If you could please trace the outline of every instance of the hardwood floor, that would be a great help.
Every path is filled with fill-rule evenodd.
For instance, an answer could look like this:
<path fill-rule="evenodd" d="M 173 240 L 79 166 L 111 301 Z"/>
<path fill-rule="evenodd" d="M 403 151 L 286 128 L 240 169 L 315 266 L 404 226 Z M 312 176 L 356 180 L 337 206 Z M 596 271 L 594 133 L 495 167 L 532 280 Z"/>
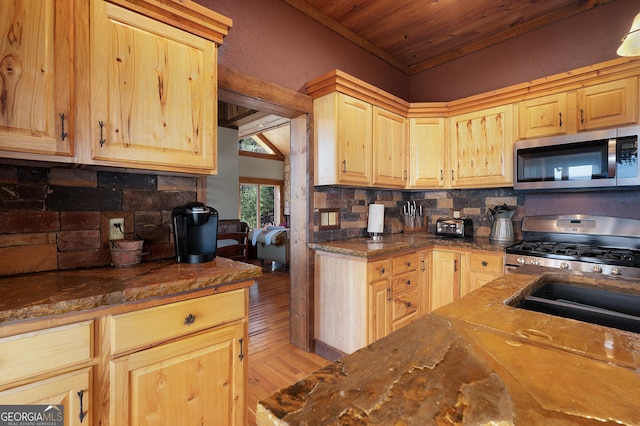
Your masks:
<path fill-rule="evenodd" d="M 271 265 L 265 264 L 262 275 L 250 289 L 249 294 L 249 354 L 248 377 L 248 425 L 255 425 L 255 414 L 258 401 L 267 397 L 274 391 L 292 384 L 331 362 L 313 353 L 306 352 L 289 343 L 290 319 L 290 286 L 289 273 L 281 270 L 271 271 Z"/>

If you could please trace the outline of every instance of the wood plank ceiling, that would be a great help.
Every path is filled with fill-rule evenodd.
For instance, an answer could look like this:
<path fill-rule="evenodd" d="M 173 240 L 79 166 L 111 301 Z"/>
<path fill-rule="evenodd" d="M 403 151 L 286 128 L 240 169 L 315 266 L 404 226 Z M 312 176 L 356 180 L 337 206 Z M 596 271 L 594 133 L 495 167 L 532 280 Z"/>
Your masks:
<path fill-rule="evenodd" d="M 282 0 L 409 75 L 413 75 L 541 27 L 616 0 Z"/>

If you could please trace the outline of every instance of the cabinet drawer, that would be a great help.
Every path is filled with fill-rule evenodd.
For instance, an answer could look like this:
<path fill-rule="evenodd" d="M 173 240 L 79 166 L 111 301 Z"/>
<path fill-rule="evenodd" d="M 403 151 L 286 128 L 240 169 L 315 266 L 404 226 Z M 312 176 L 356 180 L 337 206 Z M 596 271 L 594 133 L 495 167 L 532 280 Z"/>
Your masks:
<path fill-rule="evenodd" d="M 390 262 L 389 259 L 379 260 L 380 261 L 369 262 L 367 266 L 367 271 L 369 279 L 369 282 L 372 282 L 388 278 L 391 274 Z"/>
<path fill-rule="evenodd" d="M 111 335 L 111 353 L 114 354 L 148 346 L 212 327 L 221 324 L 244 318 L 246 313 L 245 289 L 233 291 L 141 310 L 112 316 L 109 320 L 109 327 Z"/>
<path fill-rule="evenodd" d="M 393 294 L 399 293 L 407 291 L 411 291 L 418 288 L 419 279 L 419 275 L 418 271 L 412 271 L 398 276 L 394 276 L 392 280 L 392 286 Z"/>
<path fill-rule="evenodd" d="M 501 275 L 504 269 L 504 255 L 501 253 L 497 254 L 477 253 L 472 252 L 470 256 L 470 267 L 471 271 L 478 272 L 484 272 L 497 274 Z"/>
<path fill-rule="evenodd" d="M 79 364 L 91 361 L 93 354 L 93 320 L 79 323 L 32 332 L 0 339 L 0 385 L 2 385 Z"/>
<path fill-rule="evenodd" d="M 413 271 L 417 269 L 419 261 L 419 257 L 417 253 L 409 254 L 393 258 L 392 261 L 393 274 L 395 275 L 410 271 Z"/>
<path fill-rule="evenodd" d="M 412 314 L 417 314 L 419 310 L 419 293 L 417 287 L 414 290 L 397 295 L 394 295 L 392 302 L 392 321 L 396 321 Z"/>

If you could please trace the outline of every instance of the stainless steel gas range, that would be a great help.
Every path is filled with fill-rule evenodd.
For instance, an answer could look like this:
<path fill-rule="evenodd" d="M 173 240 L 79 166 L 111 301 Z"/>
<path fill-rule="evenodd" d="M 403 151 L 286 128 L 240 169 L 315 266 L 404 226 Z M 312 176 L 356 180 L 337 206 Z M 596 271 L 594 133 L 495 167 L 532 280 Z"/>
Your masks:
<path fill-rule="evenodd" d="M 537 216 L 525 217 L 522 223 L 523 241 L 506 248 L 505 269 L 526 265 L 533 265 L 626 277 L 640 278 L 640 220 L 597 216 L 575 215 L 561 215 L 557 216 Z"/>

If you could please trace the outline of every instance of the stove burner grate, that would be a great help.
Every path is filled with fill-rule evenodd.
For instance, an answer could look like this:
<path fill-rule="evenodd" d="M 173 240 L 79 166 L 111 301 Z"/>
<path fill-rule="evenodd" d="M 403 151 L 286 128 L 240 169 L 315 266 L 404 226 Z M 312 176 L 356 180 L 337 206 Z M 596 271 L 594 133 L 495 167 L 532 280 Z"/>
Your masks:
<path fill-rule="evenodd" d="M 580 260 L 589 262 L 625 266 L 640 267 L 640 251 L 631 249 L 602 247 L 585 244 L 545 241 L 524 241 L 507 248 L 507 253 L 572 260 Z"/>

